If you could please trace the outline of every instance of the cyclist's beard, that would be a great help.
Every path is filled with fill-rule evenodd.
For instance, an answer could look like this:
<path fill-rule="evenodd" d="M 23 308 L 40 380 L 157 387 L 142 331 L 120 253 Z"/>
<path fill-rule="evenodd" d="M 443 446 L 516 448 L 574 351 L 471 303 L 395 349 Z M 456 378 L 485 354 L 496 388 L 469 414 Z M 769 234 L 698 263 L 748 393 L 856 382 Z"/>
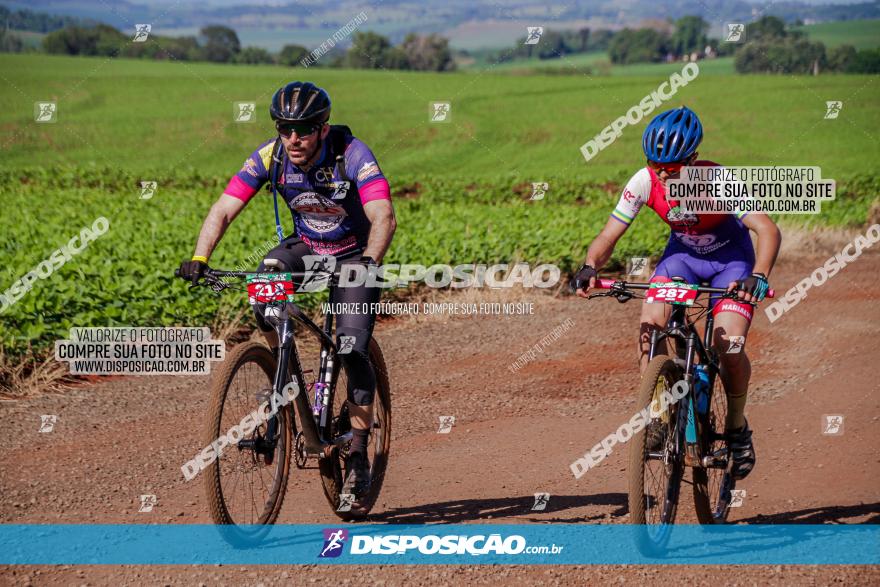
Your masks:
<path fill-rule="evenodd" d="M 309 166 L 315 162 L 314 159 L 320 151 L 322 144 L 322 138 L 317 140 L 313 149 L 309 151 L 302 151 L 298 153 L 294 153 L 289 149 L 287 149 L 287 154 L 290 161 L 295 165 L 299 167 Z"/>

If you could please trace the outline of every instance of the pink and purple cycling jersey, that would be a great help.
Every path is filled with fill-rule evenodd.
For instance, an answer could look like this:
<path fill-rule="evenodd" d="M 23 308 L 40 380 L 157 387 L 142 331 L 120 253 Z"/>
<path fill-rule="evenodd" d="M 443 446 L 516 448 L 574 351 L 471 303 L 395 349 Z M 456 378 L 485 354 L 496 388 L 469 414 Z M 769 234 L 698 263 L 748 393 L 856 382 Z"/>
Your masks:
<path fill-rule="evenodd" d="M 292 163 L 285 154 L 283 167 L 279 174 L 279 194 L 291 211 L 297 236 L 313 250 L 320 254 L 337 255 L 366 247 L 370 223 L 364 212 L 364 205 L 371 200 L 391 199 L 388 183 L 370 149 L 357 138 L 348 137 L 344 157 L 346 173 L 352 181 L 342 180 L 329 149 L 327 140 L 323 141 L 322 151 L 316 163 L 306 172 Z M 245 162 L 242 168 L 230 181 L 224 193 L 247 202 L 268 182 L 272 151 L 275 141 L 274 137 L 260 145 Z"/>
<path fill-rule="evenodd" d="M 654 211 L 672 228 L 669 241 L 652 277 L 652 281 L 664 281 L 678 276 L 690 283 L 708 282 L 711 287 L 725 288 L 732 282 L 745 278 L 751 274 L 756 259 L 749 232 L 741 220 L 746 214 L 705 214 L 683 213 L 678 201 L 666 198 L 666 188 L 660 181 L 653 169 L 646 167 L 638 171 L 627 183 L 616 207 L 610 216 L 628 227 L 645 204 Z M 728 300 L 719 306 L 715 306 L 714 311 L 734 311 L 751 319 L 751 306 Z M 712 161 L 698 161 L 692 166 L 719 166 Z"/>

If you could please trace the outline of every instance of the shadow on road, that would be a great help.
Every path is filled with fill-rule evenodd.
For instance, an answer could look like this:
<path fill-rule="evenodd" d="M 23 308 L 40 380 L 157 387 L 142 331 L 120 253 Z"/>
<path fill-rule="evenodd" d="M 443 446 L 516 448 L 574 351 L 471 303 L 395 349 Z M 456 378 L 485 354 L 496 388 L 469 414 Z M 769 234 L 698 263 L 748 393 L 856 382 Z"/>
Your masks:
<path fill-rule="evenodd" d="M 750 524 L 812 524 L 837 523 L 841 524 L 852 523 L 880 523 L 880 503 L 844 506 L 830 506 L 805 509 L 768 515 L 760 515 L 736 521 L 737 523 Z M 855 518 L 866 518 L 863 520 L 852 520 Z"/>
<path fill-rule="evenodd" d="M 459 523 L 471 521 L 496 521 L 500 518 L 516 518 L 508 521 L 542 523 L 587 523 L 599 521 L 613 521 L 628 514 L 627 495 L 623 493 L 605 493 L 592 495 L 552 495 L 545 509 L 541 511 L 531 511 L 536 500 L 531 496 L 523 496 L 493 499 L 456 500 L 392 509 L 369 516 L 369 522 L 401 524 L 436 523 Z M 834 506 L 811 508 L 769 515 L 759 515 L 734 521 L 738 524 L 836 524 L 880 523 L 880 502 L 845 506 Z M 601 513 L 587 516 L 570 511 L 587 506 L 608 506 L 615 508 L 609 513 Z"/>
<path fill-rule="evenodd" d="M 523 496 L 493 499 L 481 499 L 449 501 L 402 508 L 394 508 L 368 517 L 371 522 L 383 522 L 399 524 L 410 523 L 457 523 L 480 520 L 495 520 L 499 518 L 516 517 L 517 521 L 524 522 L 580 523 L 607 518 L 606 514 L 587 516 L 563 513 L 569 510 L 589 506 L 612 506 L 616 509 L 610 514 L 611 518 L 627 514 L 627 495 L 622 493 L 603 493 L 605 494 L 567 496 L 551 495 L 545 509 L 540 511 L 532 511 L 535 501 L 534 496 Z"/>

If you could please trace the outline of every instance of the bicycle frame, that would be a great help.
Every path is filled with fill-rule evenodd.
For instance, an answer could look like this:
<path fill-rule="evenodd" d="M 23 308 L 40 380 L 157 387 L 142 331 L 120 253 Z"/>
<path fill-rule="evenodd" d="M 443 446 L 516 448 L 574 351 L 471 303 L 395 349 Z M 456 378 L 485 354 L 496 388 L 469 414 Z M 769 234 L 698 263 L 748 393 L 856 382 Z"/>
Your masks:
<path fill-rule="evenodd" d="M 294 381 L 296 388 L 295 406 L 299 416 L 305 451 L 309 457 L 328 457 L 334 447 L 342 445 L 352 437 L 350 431 L 332 439 L 331 393 L 323 393 L 320 418 L 314 416 L 297 347 L 295 343 L 295 324 L 299 323 L 316 335 L 321 342 L 319 371 L 315 382 L 325 384 L 325 389 L 334 390 L 341 365 L 333 361 L 337 348 L 332 336 L 333 316 L 328 312 L 324 317 L 323 328 L 316 325 L 293 301 L 267 303 L 263 319 L 273 327 L 278 337 L 279 355 L 273 382 L 273 393 L 281 397 L 286 385 Z M 267 449 L 273 450 L 279 433 L 277 415 L 267 421 Z M 211 271 L 211 277 L 245 277 L 255 272 Z M 297 430 L 292 417 L 290 421 L 295 437 Z M 296 278 L 307 276 L 300 273 L 290 273 Z"/>
<path fill-rule="evenodd" d="M 332 315 L 325 316 L 324 329 L 317 327 L 293 302 L 286 302 L 280 312 L 280 317 L 272 320 L 279 340 L 279 358 L 273 385 L 274 393 L 279 394 L 289 382 L 295 381 L 297 393 L 295 401 L 305 444 L 305 448 L 310 456 L 327 456 L 327 449 L 343 443 L 349 439 L 344 436 L 334 439 L 329 439 L 332 421 L 328 407 L 330 393 L 324 393 L 322 399 L 323 403 L 320 418 L 316 421 L 305 383 L 305 379 L 294 336 L 294 322 L 298 322 L 316 334 L 321 340 L 321 359 L 317 382 L 325 384 L 327 389 L 333 389 L 340 368 L 330 358 L 331 354 L 329 350 L 336 351 L 336 346 L 329 334 L 332 330 Z M 274 443 L 277 431 L 277 418 L 271 418 L 268 423 L 267 437 Z"/>
<path fill-rule="evenodd" d="M 688 466 L 698 469 L 724 469 L 719 485 L 717 501 L 711 504 L 714 521 L 724 521 L 728 513 L 735 481 L 729 469 L 730 463 L 727 434 L 715 431 L 712 421 L 712 396 L 720 369 L 718 353 L 712 346 L 714 331 L 714 317 L 711 310 L 707 312 L 704 336 L 700 338 L 696 325 L 689 317 L 686 305 L 674 304 L 665 328 L 651 330 L 648 354 L 649 362 L 655 358 L 659 344 L 664 341 L 674 341 L 676 345 L 673 361 L 680 370 L 681 377 L 688 385 L 686 395 L 678 402 L 668 407 L 668 414 L 674 426 L 663 450 L 646 452 L 644 459 L 661 460 L 670 472 L 670 481 L 667 485 L 663 510 L 664 524 L 674 519 L 681 481 L 681 467 Z M 597 288 L 611 290 L 606 293 L 592 294 L 587 297 L 610 296 L 623 303 L 635 297 L 634 290 L 649 290 L 652 285 L 645 283 L 628 283 L 622 280 L 599 279 L 596 284 Z M 709 384 L 707 392 L 709 407 L 697 417 L 694 368 L 697 362 L 706 368 Z M 718 294 L 723 298 L 734 298 L 734 292 L 719 288 L 699 286 L 689 288 L 696 289 L 699 294 Z M 768 290 L 765 297 L 775 298 L 774 290 Z M 704 476 L 702 483 L 707 485 L 708 473 L 701 471 Z M 715 448 L 716 440 L 724 443 Z M 698 479 L 694 470 L 694 484 Z M 671 480 L 673 475 L 677 477 L 676 482 Z M 673 278 L 673 282 L 685 280 Z"/>
<path fill-rule="evenodd" d="M 716 378 L 719 374 L 719 365 L 716 351 L 711 347 L 714 333 L 714 317 L 711 311 L 707 313 L 704 337 L 700 338 L 696 326 L 687 316 L 687 305 L 674 305 L 665 328 L 652 330 L 650 339 L 648 361 L 656 356 L 659 343 L 665 340 L 676 342 L 674 362 L 682 369 L 682 377 L 688 385 L 688 391 L 681 403 L 687 410 L 674 409 L 678 421 L 676 430 L 685 430 L 690 415 L 694 428 L 692 442 L 676 442 L 676 451 L 683 453 L 687 466 L 722 468 L 726 467 L 726 459 L 717 459 L 715 455 L 701 454 L 715 442 L 724 438 L 715 432 L 710 435 L 705 432 L 709 428 L 706 414 L 699 418 L 693 416 L 693 407 L 695 403 L 694 376 L 694 367 L 698 358 L 700 364 L 705 366 L 709 380 L 708 399 L 711 403 Z M 631 290 L 647 290 L 651 285 L 642 283 L 632 283 L 603 279 L 598 284 L 600 288 L 612 290 L 606 294 L 595 294 L 615 296 L 622 303 L 634 297 Z M 712 294 L 728 294 L 727 289 L 700 287 L 698 292 Z M 768 297 L 775 295 L 771 290 Z"/>
<path fill-rule="evenodd" d="M 718 438 L 706 438 L 707 421 L 703 418 L 694 416 L 695 394 L 695 380 L 694 375 L 695 357 L 699 359 L 699 364 L 705 366 L 709 380 L 708 396 L 707 401 L 711 402 L 715 379 L 719 372 L 716 352 L 712 348 L 712 338 L 714 331 L 714 317 L 710 311 L 707 316 L 704 337 L 700 339 L 696 326 L 687 316 L 687 306 L 675 305 L 665 328 L 661 330 L 656 329 L 651 332 L 648 361 L 654 358 L 659 343 L 665 340 L 676 342 L 676 357 L 674 361 L 682 368 L 683 378 L 688 385 L 688 391 L 681 404 L 685 409 L 676 411 L 677 419 L 685 419 L 677 427 L 678 431 L 690 426 L 694 427 L 685 434 L 693 434 L 693 440 L 688 439 L 684 445 L 685 464 L 689 466 L 721 466 L 726 463 L 716 462 L 713 455 L 711 461 L 707 460 L 702 453 L 704 449 L 710 446 Z"/>

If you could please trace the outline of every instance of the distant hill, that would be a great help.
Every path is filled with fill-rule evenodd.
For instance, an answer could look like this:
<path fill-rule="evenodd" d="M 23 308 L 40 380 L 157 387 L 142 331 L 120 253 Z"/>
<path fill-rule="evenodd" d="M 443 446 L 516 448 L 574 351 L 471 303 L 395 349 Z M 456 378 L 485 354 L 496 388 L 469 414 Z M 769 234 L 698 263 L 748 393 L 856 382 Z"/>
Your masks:
<path fill-rule="evenodd" d="M 747 22 L 763 14 L 776 15 L 791 23 L 799 19 L 805 22 L 880 18 L 880 1 L 856 4 L 818 3 L 814 1 L 756 2 L 741 0 L 632 0 L 622 3 L 611 0 L 586 0 L 564 3 L 549 3 L 544 0 L 494 0 L 488 3 L 469 0 L 446 0 L 439 2 L 424 0 L 384 0 L 377 10 L 369 0 L 336 1 L 312 0 L 289 2 L 274 0 L 202 0 L 197 3 L 162 0 L 141 1 L 115 0 L 109 4 L 104 0 L 13 0 L 2 3 L 10 10 L 20 9 L 101 21 L 124 31 L 133 30 L 134 23 L 151 23 L 156 34 L 190 34 L 207 24 L 223 24 L 234 28 L 246 43 L 274 50 L 287 43 L 318 45 L 361 11 L 365 11 L 369 20 L 361 28 L 384 34 L 397 43 L 409 32 L 438 32 L 450 38 L 453 46 L 468 49 L 505 46 L 522 34 L 526 26 L 545 26 L 556 29 L 584 27 L 618 29 L 626 26 L 635 27 L 647 19 L 678 18 L 685 15 L 698 15 L 713 23 L 719 33 L 725 22 Z"/>

